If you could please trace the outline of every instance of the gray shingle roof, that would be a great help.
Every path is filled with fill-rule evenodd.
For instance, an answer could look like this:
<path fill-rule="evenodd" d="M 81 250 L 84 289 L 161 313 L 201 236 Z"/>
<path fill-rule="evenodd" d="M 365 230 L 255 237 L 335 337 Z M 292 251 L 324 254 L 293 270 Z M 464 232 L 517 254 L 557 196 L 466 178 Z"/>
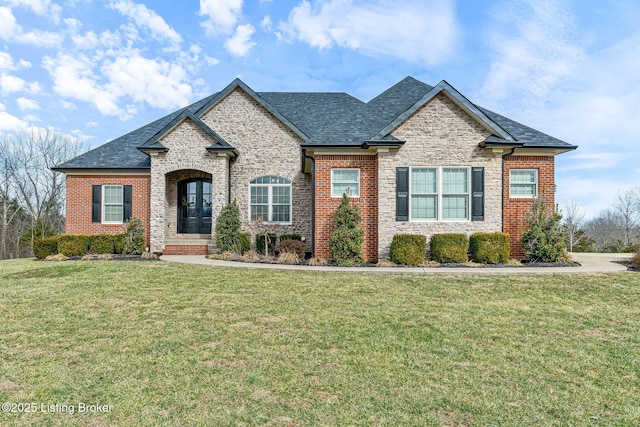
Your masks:
<path fill-rule="evenodd" d="M 394 143 L 401 142 L 384 131 L 410 113 L 434 88 L 411 77 L 407 77 L 366 103 L 346 93 L 264 92 L 256 93 L 239 80 L 235 80 L 224 90 L 159 119 L 58 166 L 59 170 L 86 169 L 150 169 L 150 158 L 137 148 L 142 147 L 162 149 L 158 141 L 163 132 L 182 117 L 195 115 L 197 117 L 234 88 L 241 87 L 288 126 L 304 140 L 303 146 L 332 146 L 359 147 L 373 138 Z M 458 94 L 467 106 L 478 113 L 481 119 L 493 123 L 508 133 L 501 136 L 494 135 L 487 141 L 493 144 L 514 143 L 504 138 L 511 136 L 521 147 L 534 149 L 549 148 L 572 150 L 576 147 L 486 109 L 476 106 Z M 436 88 L 447 87 L 454 91 L 446 82 L 441 82 Z M 219 144 L 227 144 L 222 140 Z"/>

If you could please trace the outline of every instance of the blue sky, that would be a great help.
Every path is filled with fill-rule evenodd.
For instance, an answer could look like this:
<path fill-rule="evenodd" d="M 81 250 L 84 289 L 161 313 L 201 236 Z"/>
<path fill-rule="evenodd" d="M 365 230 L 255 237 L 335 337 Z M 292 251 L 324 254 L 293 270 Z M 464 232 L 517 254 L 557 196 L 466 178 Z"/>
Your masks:
<path fill-rule="evenodd" d="M 576 198 L 588 217 L 610 206 L 616 193 L 640 183 L 640 26 L 640 4 L 636 0 L 608 2 L 577 0 L 407 0 L 202 0 L 198 1 L 71 0 L 0 0 L 0 132 L 20 131 L 39 126 L 78 137 L 95 147 L 225 87 L 238 76 L 256 91 L 344 91 L 366 101 L 408 75 L 433 85 L 445 79 L 475 103 L 581 147 L 577 151 L 557 157 L 558 202 Z"/>

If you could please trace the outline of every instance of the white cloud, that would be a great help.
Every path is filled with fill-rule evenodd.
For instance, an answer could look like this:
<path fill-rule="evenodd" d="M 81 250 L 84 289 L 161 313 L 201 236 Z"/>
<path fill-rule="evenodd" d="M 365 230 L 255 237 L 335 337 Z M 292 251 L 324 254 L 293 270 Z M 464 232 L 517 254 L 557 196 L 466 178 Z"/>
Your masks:
<path fill-rule="evenodd" d="M 26 82 L 22 79 L 14 76 L 8 75 L 0 75 L 0 91 L 3 95 L 7 95 L 13 93 L 18 92 L 24 89 Z"/>
<path fill-rule="evenodd" d="M 308 0 L 304 0 L 290 12 L 287 22 L 278 24 L 280 38 L 299 40 L 319 49 L 324 49 L 336 46 L 357 51 L 367 56 L 395 58 L 411 62 L 433 65 L 441 62 L 453 53 L 459 33 L 453 2 L 445 0 L 412 0 L 404 2 L 398 2 L 391 0 L 378 0 L 371 2 L 352 0 L 333 0 L 317 2 L 312 5 Z"/>
<path fill-rule="evenodd" d="M 27 123 L 15 116 L 6 112 L 6 108 L 4 104 L 0 103 L 0 131 L 14 131 L 23 130 L 27 128 Z"/>
<path fill-rule="evenodd" d="M 255 28 L 250 24 L 246 24 L 244 25 L 239 25 L 236 30 L 233 36 L 227 39 L 225 46 L 228 52 L 235 56 L 243 57 L 247 55 L 251 49 L 256 43 L 251 40 L 251 37 L 255 31 Z"/>
<path fill-rule="evenodd" d="M 198 15 L 206 17 L 206 20 L 200 24 L 204 28 L 207 35 L 214 36 L 222 34 L 231 34 L 236 24 L 240 18 L 242 11 L 243 0 L 200 0 L 200 9 Z"/>
<path fill-rule="evenodd" d="M 272 30 L 272 21 L 269 15 L 265 15 L 265 16 L 260 23 L 261 28 L 265 31 L 268 32 Z"/>
<path fill-rule="evenodd" d="M 35 30 L 37 31 L 24 32 L 22 26 L 19 25 L 11 9 L 7 7 L 0 7 L 0 39 L 28 44 L 36 46 L 53 47 L 60 45 L 63 39 L 62 35 L 57 33 Z"/>
<path fill-rule="evenodd" d="M 16 101 L 20 109 L 24 111 L 36 110 L 40 109 L 40 107 L 37 101 L 23 97 L 21 97 L 16 99 Z"/>
<path fill-rule="evenodd" d="M 54 3 L 52 4 L 50 0 L 5 0 L 7 4 L 13 7 L 19 6 L 23 6 L 29 9 L 38 15 L 52 17 L 57 24 L 59 18 L 62 8 L 58 5 Z"/>
<path fill-rule="evenodd" d="M 487 77 L 479 96 L 491 103 L 499 103 L 504 100 L 517 102 L 521 106 L 524 102 L 531 109 L 536 109 L 553 95 L 554 89 L 576 70 L 576 66 L 584 59 L 584 52 L 578 41 L 574 27 L 574 18 L 567 9 L 564 1 L 552 0 L 507 0 L 496 5 L 491 11 L 489 41 L 493 57 Z"/>
<path fill-rule="evenodd" d="M 171 43 L 173 48 L 177 49 L 182 41 L 181 37 L 171 26 L 167 24 L 165 20 L 154 11 L 148 8 L 143 4 L 138 4 L 134 3 L 130 0 L 122 0 L 109 3 L 109 7 L 119 12 L 124 16 L 130 18 L 137 25 L 148 30 L 154 39 L 159 40 L 165 40 Z"/>

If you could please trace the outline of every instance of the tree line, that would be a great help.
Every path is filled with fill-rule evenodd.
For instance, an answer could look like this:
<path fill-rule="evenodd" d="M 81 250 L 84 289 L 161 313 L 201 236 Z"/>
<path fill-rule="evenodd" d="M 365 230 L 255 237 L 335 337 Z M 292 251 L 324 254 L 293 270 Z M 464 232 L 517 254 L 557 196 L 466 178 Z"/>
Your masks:
<path fill-rule="evenodd" d="M 564 203 L 561 213 L 562 217 L 562 227 L 564 232 L 567 249 L 574 252 L 608 252 L 612 253 L 625 252 L 637 252 L 640 244 L 640 184 L 628 190 L 618 192 L 611 207 L 602 210 L 593 217 L 585 221 L 585 213 L 580 209 L 578 201 L 574 199 Z"/>
<path fill-rule="evenodd" d="M 18 258 L 32 255 L 32 243 L 35 238 L 58 234 L 64 231 L 64 174 L 50 170 L 51 168 L 87 151 L 88 145 L 80 140 L 72 137 L 41 128 L 33 128 L 26 133 L 0 134 L 0 259 Z"/>

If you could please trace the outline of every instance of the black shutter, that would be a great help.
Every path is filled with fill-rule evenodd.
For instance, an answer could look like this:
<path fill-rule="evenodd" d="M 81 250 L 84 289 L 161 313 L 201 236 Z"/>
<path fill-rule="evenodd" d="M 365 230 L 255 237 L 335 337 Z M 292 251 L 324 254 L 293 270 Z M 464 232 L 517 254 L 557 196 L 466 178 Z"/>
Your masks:
<path fill-rule="evenodd" d="M 396 221 L 408 221 L 409 217 L 408 211 L 409 205 L 408 195 L 409 189 L 409 167 L 398 167 L 396 170 Z"/>
<path fill-rule="evenodd" d="M 127 221 L 131 218 L 132 212 L 132 185 L 123 185 L 123 222 Z"/>
<path fill-rule="evenodd" d="M 101 222 L 101 191 L 102 189 L 100 185 L 92 185 L 92 222 Z"/>
<path fill-rule="evenodd" d="M 484 221 L 484 167 L 472 167 L 472 210 L 471 217 L 472 221 Z"/>

